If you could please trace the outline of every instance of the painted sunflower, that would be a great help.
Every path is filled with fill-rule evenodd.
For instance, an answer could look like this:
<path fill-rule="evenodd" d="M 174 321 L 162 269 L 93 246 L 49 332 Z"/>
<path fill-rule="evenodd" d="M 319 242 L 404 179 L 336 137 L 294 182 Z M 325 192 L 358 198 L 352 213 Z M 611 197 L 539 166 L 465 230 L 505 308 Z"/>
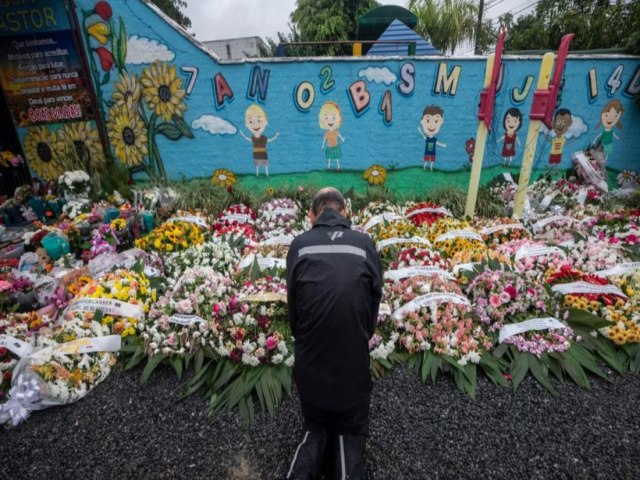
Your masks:
<path fill-rule="evenodd" d="M 386 181 L 387 172 L 385 168 L 380 165 L 375 164 L 371 166 L 364 172 L 363 177 L 370 185 L 381 185 Z"/>
<path fill-rule="evenodd" d="M 233 186 L 237 181 L 236 177 L 234 173 L 227 169 L 216 169 L 213 174 L 212 180 L 213 184 L 218 186 L 225 187 Z"/>
<path fill-rule="evenodd" d="M 47 180 L 57 180 L 64 171 L 59 162 L 59 153 L 56 133 L 49 130 L 43 126 L 30 128 L 24 140 L 24 148 L 27 159 L 31 168 L 41 177 Z"/>
<path fill-rule="evenodd" d="M 130 111 L 135 111 L 142 94 L 142 90 L 138 79 L 135 75 L 123 72 L 115 83 L 112 98 L 118 106 L 126 105 Z"/>
<path fill-rule="evenodd" d="M 144 69 L 141 76 L 141 82 L 143 86 L 143 94 L 146 102 L 156 115 L 161 116 L 163 120 L 168 121 L 175 115 L 181 117 L 186 108 L 183 100 L 185 95 L 185 90 L 182 89 L 182 79 L 176 76 L 176 70 L 174 65 L 168 66 L 167 62 L 155 62 L 149 67 Z"/>
<path fill-rule="evenodd" d="M 107 125 L 110 141 L 115 149 L 116 156 L 124 164 L 133 166 L 141 164 L 148 153 L 147 140 L 147 129 L 145 123 L 137 112 L 129 109 L 125 102 L 121 105 L 117 105 L 111 108 Z"/>
<path fill-rule="evenodd" d="M 87 158 L 90 160 L 92 165 L 96 166 L 104 163 L 105 159 L 104 154 L 97 129 L 92 128 L 91 122 L 76 122 L 66 124 L 59 132 L 60 149 L 64 152 L 68 151 L 69 147 L 72 146 L 79 158 L 83 160 Z"/>

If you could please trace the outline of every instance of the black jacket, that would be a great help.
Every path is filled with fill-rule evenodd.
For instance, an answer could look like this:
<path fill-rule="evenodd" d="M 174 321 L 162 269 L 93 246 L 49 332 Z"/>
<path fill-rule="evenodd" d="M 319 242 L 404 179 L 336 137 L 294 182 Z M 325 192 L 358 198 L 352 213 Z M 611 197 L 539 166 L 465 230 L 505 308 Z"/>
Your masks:
<path fill-rule="evenodd" d="M 382 273 L 379 254 L 369 236 L 350 230 L 350 222 L 329 207 L 321 213 L 312 229 L 293 240 L 287 258 L 288 312 L 292 331 L 295 340 L 294 377 L 303 403 L 330 411 L 340 412 L 354 407 L 366 400 L 371 392 L 372 384 L 370 375 L 368 342 L 374 332 L 381 297 Z"/>

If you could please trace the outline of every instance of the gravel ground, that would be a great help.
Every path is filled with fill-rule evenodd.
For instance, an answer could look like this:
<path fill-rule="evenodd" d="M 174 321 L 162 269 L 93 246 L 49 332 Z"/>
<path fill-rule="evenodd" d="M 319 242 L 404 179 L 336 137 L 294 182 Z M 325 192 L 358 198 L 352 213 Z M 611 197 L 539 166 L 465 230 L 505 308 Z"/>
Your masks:
<path fill-rule="evenodd" d="M 370 480 L 441 478 L 454 479 L 477 478 L 508 479 L 614 478 L 629 479 L 640 478 L 640 417 L 638 410 L 640 379 L 628 376 L 608 382 L 594 380 L 590 392 L 569 383 L 557 386 L 558 396 L 552 397 L 529 377 L 515 393 L 480 379 L 476 402 L 459 392 L 452 381 L 446 378 L 426 386 L 404 368 L 396 368 L 387 378 L 376 383 L 372 399 L 371 420 L 372 428 L 367 460 Z M 236 413 L 207 418 L 204 399 L 197 394 L 178 402 L 183 386 L 168 368 L 160 368 L 143 388 L 139 386 L 140 369 L 129 372 L 116 371 L 85 399 L 73 405 L 34 413 L 27 423 L 0 435 L 0 470 L 3 478 L 18 480 L 83 478 L 90 479 L 163 478 L 208 479 L 282 479 L 297 443 L 301 419 L 297 396 L 287 398 L 273 420 L 262 416 L 249 430 L 244 429 Z"/>

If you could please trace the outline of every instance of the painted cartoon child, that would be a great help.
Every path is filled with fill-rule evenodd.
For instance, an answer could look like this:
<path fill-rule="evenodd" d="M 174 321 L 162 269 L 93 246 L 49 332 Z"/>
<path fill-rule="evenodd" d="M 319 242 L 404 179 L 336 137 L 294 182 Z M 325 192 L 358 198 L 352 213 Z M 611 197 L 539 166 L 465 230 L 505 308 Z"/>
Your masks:
<path fill-rule="evenodd" d="M 259 167 L 263 165 L 267 178 L 269 175 L 269 167 L 267 151 L 267 143 L 274 141 L 279 135 L 278 131 L 273 137 L 268 138 L 263 134 L 268 124 L 267 116 L 264 110 L 258 104 L 253 104 L 247 108 L 245 115 L 245 126 L 250 133 L 251 137 L 247 136 L 240 130 L 242 137 L 251 142 L 253 146 L 253 159 L 256 170 L 256 176 L 259 176 Z"/>
<path fill-rule="evenodd" d="M 432 172 L 436 157 L 436 145 L 446 149 L 446 144 L 437 141 L 437 136 L 444 122 L 444 113 L 441 107 L 434 105 L 427 105 L 422 113 L 421 128 L 419 125 L 418 130 L 425 140 L 424 160 L 423 169 L 426 170 L 428 162 L 430 165 L 430 169 Z"/>
<path fill-rule="evenodd" d="M 561 162 L 563 149 L 567 140 L 564 135 L 572 125 L 573 122 L 570 110 L 562 108 L 556 111 L 553 122 L 553 131 L 555 135 L 551 140 L 551 150 L 549 160 L 549 165 L 557 168 Z"/>
<path fill-rule="evenodd" d="M 613 99 L 604 106 L 600 115 L 600 122 L 596 127 L 596 129 L 603 127 L 603 132 L 597 136 L 593 143 L 599 141 L 603 151 L 606 163 L 608 157 L 613 151 L 613 139 L 620 139 L 614 132 L 612 128 L 617 127 L 622 130 L 622 124 L 620 121 L 624 109 L 619 99 Z"/>
<path fill-rule="evenodd" d="M 514 107 L 507 110 L 503 118 L 503 126 L 505 133 L 503 137 L 499 139 L 497 143 L 503 142 L 503 145 L 501 154 L 503 158 L 503 166 L 511 166 L 513 160 L 516 155 L 516 151 L 515 146 L 517 141 L 518 146 L 522 145 L 516 135 L 522 125 L 522 114 L 520 110 Z"/>
<path fill-rule="evenodd" d="M 336 170 L 340 171 L 340 162 L 342 155 L 342 150 L 338 139 L 344 142 L 344 137 L 340 134 L 338 129 L 341 127 L 343 119 L 341 111 L 338 105 L 332 101 L 327 101 L 321 108 L 319 114 L 319 127 L 326 131 L 323 138 L 322 147 L 325 152 L 325 158 L 327 161 L 327 170 L 331 169 L 331 161 L 336 160 Z"/>

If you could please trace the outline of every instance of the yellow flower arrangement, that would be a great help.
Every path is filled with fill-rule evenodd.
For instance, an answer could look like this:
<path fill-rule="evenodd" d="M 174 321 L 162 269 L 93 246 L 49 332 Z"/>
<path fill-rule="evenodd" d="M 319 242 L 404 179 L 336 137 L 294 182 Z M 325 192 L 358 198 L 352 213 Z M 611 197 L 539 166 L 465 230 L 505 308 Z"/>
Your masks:
<path fill-rule="evenodd" d="M 144 122 L 140 116 L 136 111 L 129 108 L 125 102 L 123 104 L 112 107 L 109 112 L 109 119 L 107 125 L 109 137 L 111 142 L 114 147 L 116 155 L 123 164 L 133 166 L 141 164 L 148 154 L 147 137 L 147 128 Z"/>
<path fill-rule="evenodd" d="M 113 230 L 117 232 L 120 232 L 124 230 L 126 226 L 126 220 L 121 218 L 118 218 L 111 221 L 110 225 Z"/>
<path fill-rule="evenodd" d="M 603 329 L 602 332 L 617 345 L 622 345 L 628 343 L 640 343 L 640 326 L 637 322 L 633 320 L 635 307 L 630 303 L 624 306 L 624 302 L 621 301 L 614 306 L 608 306 L 603 309 L 602 316 L 616 325 Z"/>
<path fill-rule="evenodd" d="M 387 171 L 384 167 L 380 165 L 374 164 L 364 171 L 363 178 L 371 185 L 381 185 L 385 182 L 387 175 Z"/>
<path fill-rule="evenodd" d="M 430 241 L 433 242 L 441 235 L 450 231 L 455 230 L 463 230 L 470 229 L 470 225 L 467 221 L 459 220 L 453 218 L 447 217 L 439 220 L 426 229 L 427 234 Z"/>
<path fill-rule="evenodd" d="M 176 75 L 176 69 L 175 65 L 168 66 L 166 62 L 156 62 L 142 71 L 141 82 L 143 89 L 143 94 L 146 102 L 155 115 L 162 117 L 163 120 L 168 121 L 174 116 L 182 117 L 183 113 L 186 109 L 184 102 L 184 98 L 186 93 L 182 86 L 183 80 Z"/>
<path fill-rule="evenodd" d="M 229 187 L 234 185 L 238 181 L 234 173 L 227 169 L 216 169 L 213 174 L 212 179 L 213 184 L 218 186 L 225 187 Z"/>
<path fill-rule="evenodd" d="M 113 299 L 132 304 L 141 305 L 144 314 L 148 313 L 151 304 L 157 301 L 157 291 L 151 287 L 148 277 L 131 270 L 121 269 L 108 273 L 80 288 L 75 298 Z M 135 335 L 137 323 L 142 320 L 133 317 L 105 316 L 102 321 L 103 326 L 109 326 L 114 333 L 118 333 L 123 337 Z"/>
<path fill-rule="evenodd" d="M 56 132 L 51 131 L 42 125 L 38 127 L 30 127 L 24 141 L 24 151 L 30 167 L 41 177 L 47 180 L 57 180 L 64 171 L 59 162 L 59 146 Z"/>
<path fill-rule="evenodd" d="M 162 253 L 169 253 L 184 250 L 192 246 L 204 243 L 204 236 L 199 227 L 192 223 L 179 221 L 167 222 L 151 231 L 149 235 L 136 240 L 136 247 L 149 251 L 153 250 Z"/>

